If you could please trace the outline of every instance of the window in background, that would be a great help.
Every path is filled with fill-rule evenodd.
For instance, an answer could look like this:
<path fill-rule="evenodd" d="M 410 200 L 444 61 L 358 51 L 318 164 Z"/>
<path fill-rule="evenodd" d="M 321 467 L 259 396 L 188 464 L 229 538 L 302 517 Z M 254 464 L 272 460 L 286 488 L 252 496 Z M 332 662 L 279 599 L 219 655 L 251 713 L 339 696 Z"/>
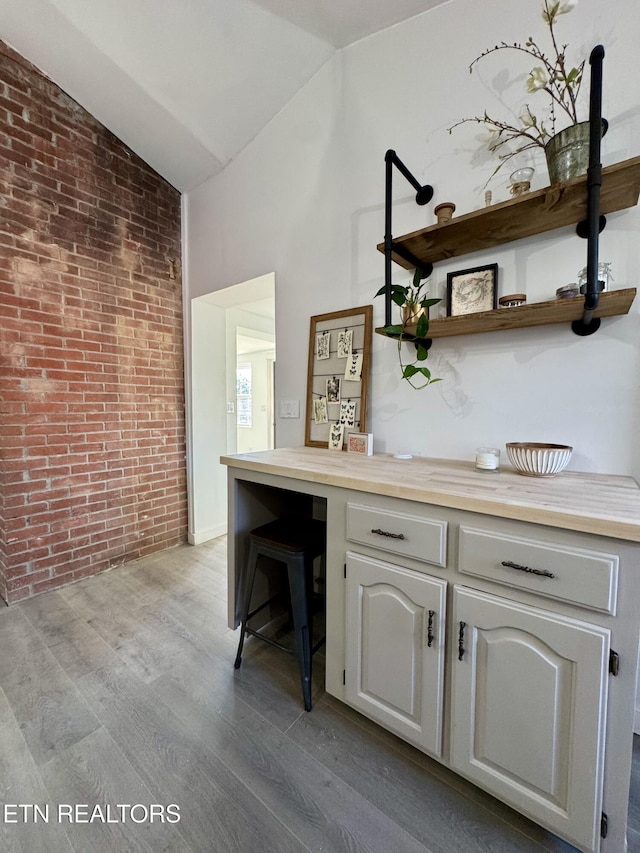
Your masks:
<path fill-rule="evenodd" d="M 251 364 L 238 364 L 237 369 L 236 395 L 237 399 L 237 425 L 240 427 L 252 427 L 252 368 Z"/>

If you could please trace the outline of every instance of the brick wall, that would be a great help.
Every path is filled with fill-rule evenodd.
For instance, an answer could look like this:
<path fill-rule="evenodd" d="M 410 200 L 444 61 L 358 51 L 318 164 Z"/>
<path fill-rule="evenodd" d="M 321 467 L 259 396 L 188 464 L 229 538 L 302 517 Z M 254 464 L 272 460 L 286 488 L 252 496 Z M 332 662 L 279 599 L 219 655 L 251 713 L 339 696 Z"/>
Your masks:
<path fill-rule="evenodd" d="M 180 195 L 58 87 L 0 41 L 0 537 L 0 595 L 10 603 L 186 540 L 186 504 L 181 283 L 179 278 L 180 240 Z"/>

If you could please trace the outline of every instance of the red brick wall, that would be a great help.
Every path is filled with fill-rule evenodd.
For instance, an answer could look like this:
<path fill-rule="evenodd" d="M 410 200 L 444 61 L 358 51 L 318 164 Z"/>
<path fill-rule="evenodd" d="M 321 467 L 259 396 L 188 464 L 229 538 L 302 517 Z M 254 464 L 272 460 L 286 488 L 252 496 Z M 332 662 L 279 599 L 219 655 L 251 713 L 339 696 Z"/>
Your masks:
<path fill-rule="evenodd" d="M 46 77 L 0 41 L 0 537 L 0 593 L 9 603 L 185 541 L 186 527 L 182 311 L 178 263 L 180 258 L 180 194 Z"/>

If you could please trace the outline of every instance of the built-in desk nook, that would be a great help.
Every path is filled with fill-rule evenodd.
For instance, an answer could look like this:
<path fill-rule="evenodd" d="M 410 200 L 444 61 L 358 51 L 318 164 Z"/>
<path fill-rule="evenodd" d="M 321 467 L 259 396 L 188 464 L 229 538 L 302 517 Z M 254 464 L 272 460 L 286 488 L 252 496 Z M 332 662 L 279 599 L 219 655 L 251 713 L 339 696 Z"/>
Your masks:
<path fill-rule="evenodd" d="M 553 478 L 530 478 L 507 468 L 490 474 L 475 471 L 473 462 L 419 458 L 400 460 L 388 455 L 362 456 L 307 447 L 221 457 L 229 471 L 229 625 L 237 627 L 247 534 L 252 528 L 293 511 L 326 520 L 326 691 L 582 850 L 624 853 L 632 751 L 640 608 L 640 487 L 631 477 L 565 471 Z"/>

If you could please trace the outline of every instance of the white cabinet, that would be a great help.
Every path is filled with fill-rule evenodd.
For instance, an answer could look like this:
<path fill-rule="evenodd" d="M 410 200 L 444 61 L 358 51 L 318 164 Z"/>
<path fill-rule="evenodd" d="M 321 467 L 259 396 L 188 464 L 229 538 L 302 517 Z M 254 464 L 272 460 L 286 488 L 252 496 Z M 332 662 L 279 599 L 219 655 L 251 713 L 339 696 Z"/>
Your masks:
<path fill-rule="evenodd" d="M 616 554 L 559 543 L 550 543 L 535 536 L 512 535 L 461 524 L 459 532 L 458 570 L 462 573 L 531 592 L 543 597 L 566 601 L 579 606 L 616 615 L 619 559 Z M 545 606 L 554 607 L 548 601 Z"/>
<path fill-rule="evenodd" d="M 347 701 L 370 718 L 435 756 L 441 755 L 442 733 L 444 656 L 444 617 L 447 582 L 372 558 L 348 552 L 346 563 L 346 655 L 345 688 Z"/>
<path fill-rule="evenodd" d="M 596 850 L 599 844 L 609 648 L 609 631 L 591 624 L 526 605 L 519 604 L 476 590 L 455 586 L 453 597 L 453 636 L 451 714 L 451 767 L 514 807 L 584 850 Z"/>
<path fill-rule="evenodd" d="M 595 853 L 600 847 L 611 631 L 597 622 L 600 614 L 615 614 L 619 562 L 616 554 L 583 546 L 560 533 L 550 542 L 524 526 L 452 524 L 431 515 L 417 516 L 408 502 L 389 501 L 387 507 L 346 504 L 346 540 L 373 554 L 346 552 L 345 599 L 345 699 L 349 704 L 584 851 Z M 561 612 L 573 590 L 577 615 Z M 373 555 L 386 550 L 389 563 Z M 588 610 L 594 623 L 578 617 Z"/>
<path fill-rule="evenodd" d="M 383 456 L 354 460 L 309 449 L 271 451 L 266 463 L 259 454 L 254 465 L 244 454 L 230 471 L 230 588 L 232 595 L 244 564 L 247 531 L 311 496 L 327 519 L 325 688 L 330 693 L 587 853 L 625 853 L 638 649 L 640 586 L 640 489 L 629 479 L 566 472 L 556 480 L 537 481 L 504 471 L 492 478 L 474 473 L 466 463 L 413 459 L 410 465 Z M 458 662 L 460 622 L 465 622 L 463 660 Z M 608 673 L 610 650 L 615 672 Z"/>
<path fill-rule="evenodd" d="M 446 567 L 447 522 L 408 513 L 407 511 L 397 512 L 390 509 L 383 511 L 372 507 L 349 502 L 346 509 L 346 528 L 349 541 L 387 552 L 398 556 L 411 558 L 440 567 Z"/>

